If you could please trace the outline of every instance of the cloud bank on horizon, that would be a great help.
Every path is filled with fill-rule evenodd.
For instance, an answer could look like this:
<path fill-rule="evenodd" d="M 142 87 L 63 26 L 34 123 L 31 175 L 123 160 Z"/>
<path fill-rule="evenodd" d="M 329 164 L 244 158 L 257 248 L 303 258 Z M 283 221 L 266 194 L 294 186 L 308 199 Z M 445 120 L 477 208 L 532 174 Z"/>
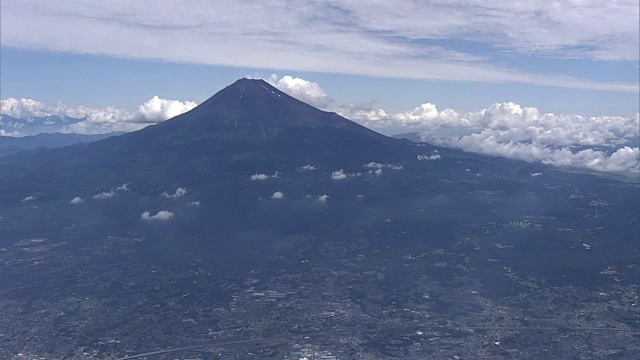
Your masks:
<path fill-rule="evenodd" d="M 149 125 L 157 123 L 179 115 L 192 109 L 198 105 L 192 101 L 167 100 L 155 96 L 141 105 L 133 112 L 111 106 L 104 108 L 91 108 L 82 106 L 75 108 L 68 107 L 61 103 L 51 106 L 39 101 L 31 99 L 19 99 L 11 98 L 0 100 L 0 113 L 24 120 L 4 123 L 0 124 L 0 136 L 23 136 L 21 129 L 26 126 L 34 117 L 70 117 L 80 120 L 76 122 L 56 124 L 56 119 L 46 119 L 53 130 L 65 133 L 88 134 L 98 134 L 119 131 L 129 132 L 141 129 Z"/>
<path fill-rule="evenodd" d="M 370 2 L 365 0 L 299 1 L 294 6 L 284 0 L 266 2 L 222 0 L 214 3 L 204 0 L 193 0 L 188 5 L 175 1 L 166 2 L 107 0 L 89 5 L 79 0 L 44 2 L 33 0 L 6 0 L 1 4 L 2 46 L 164 61 L 287 71 L 295 70 L 392 78 L 475 82 L 532 84 L 572 88 L 638 92 L 638 83 L 627 80 L 601 79 L 584 74 L 577 76 L 568 67 L 576 61 L 637 64 L 639 53 L 638 5 L 636 0 L 602 1 L 596 0 L 548 2 L 542 1 L 511 2 L 508 7 L 500 0 L 440 1 L 416 1 L 394 0 Z M 530 61 L 563 63 L 563 69 L 553 72 L 551 67 L 523 66 Z M 260 21 L 246 20 L 258 13 Z"/>
<path fill-rule="evenodd" d="M 412 110 L 398 113 L 387 113 L 384 109 L 362 108 L 351 106 L 344 106 L 338 109 L 338 113 L 364 125 L 378 130 L 390 127 L 396 127 L 419 132 L 422 140 L 434 144 L 470 152 L 559 166 L 578 167 L 601 171 L 640 173 L 640 116 L 637 112 L 633 117 L 610 116 L 586 117 L 574 114 L 564 114 L 542 113 L 536 107 L 523 107 L 515 103 L 494 103 L 487 108 L 474 112 L 461 113 L 451 109 L 438 110 L 436 106 L 430 103 L 423 104 Z"/>

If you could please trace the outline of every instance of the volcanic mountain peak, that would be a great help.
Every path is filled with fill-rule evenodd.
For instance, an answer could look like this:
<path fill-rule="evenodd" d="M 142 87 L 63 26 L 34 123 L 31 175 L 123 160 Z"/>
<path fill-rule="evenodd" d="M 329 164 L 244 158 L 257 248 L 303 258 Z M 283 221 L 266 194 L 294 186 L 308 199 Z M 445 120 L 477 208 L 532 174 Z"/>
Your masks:
<path fill-rule="evenodd" d="M 192 111 L 197 114 L 210 114 L 219 113 L 223 114 L 228 118 L 234 118 L 234 124 L 238 117 L 247 121 L 288 122 L 295 118 L 302 120 L 309 118 L 311 114 L 317 115 L 323 112 L 288 95 L 263 80 L 243 78 L 221 90 Z"/>
<path fill-rule="evenodd" d="M 358 137 L 363 136 L 385 142 L 390 139 L 342 117 L 335 113 L 323 111 L 296 99 L 286 94 L 263 80 L 247 79 L 240 79 L 220 91 L 192 110 L 175 118 L 140 132 L 146 134 L 169 132 L 197 138 L 202 137 L 220 139 L 253 139 L 259 141 L 273 140 L 287 136 L 303 137 L 309 140 L 313 138 L 331 137 L 330 133 L 339 132 L 352 134 Z"/>

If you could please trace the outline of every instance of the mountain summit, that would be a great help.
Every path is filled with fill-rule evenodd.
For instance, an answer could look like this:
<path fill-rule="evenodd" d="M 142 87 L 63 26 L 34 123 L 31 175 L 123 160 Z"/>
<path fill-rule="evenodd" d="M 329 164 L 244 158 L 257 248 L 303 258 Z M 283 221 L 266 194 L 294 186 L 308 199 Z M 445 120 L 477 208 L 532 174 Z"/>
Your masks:
<path fill-rule="evenodd" d="M 275 164 L 281 169 L 298 167 L 311 162 L 331 164 L 337 168 L 374 160 L 383 161 L 390 155 L 398 155 L 398 149 L 409 149 L 411 146 L 402 141 L 379 134 L 334 113 L 319 110 L 288 95 L 262 80 L 240 79 L 220 91 L 192 110 L 161 123 L 133 132 L 92 143 L 4 158 L 2 164 L 9 174 L 13 167 L 26 169 L 24 181 L 31 182 L 35 178 L 42 178 L 44 173 L 50 181 L 46 186 L 79 182 L 81 187 L 97 182 L 106 174 L 125 182 L 133 180 L 148 183 L 157 179 L 148 172 L 170 179 L 180 174 L 196 178 L 216 172 L 246 173 Z"/>
<path fill-rule="evenodd" d="M 162 133 L 172 133 L 188 135 L 192 140 L 203 138 L 220 141 L 231 139 L 264 142 L 290 137 L 304 137 L 308 142 L 314 138 L 316 142 L 326 141 L 328 136 L 348 135 L 371 141 L 390 142 L 394 141 L 334 113 L 322 111 L 292 97 L 279 90 L 263 80 L 241 79 L 223 89 L 197 107 L 188 112 L 142 132 L 149 136 L 158 136 Z"/>

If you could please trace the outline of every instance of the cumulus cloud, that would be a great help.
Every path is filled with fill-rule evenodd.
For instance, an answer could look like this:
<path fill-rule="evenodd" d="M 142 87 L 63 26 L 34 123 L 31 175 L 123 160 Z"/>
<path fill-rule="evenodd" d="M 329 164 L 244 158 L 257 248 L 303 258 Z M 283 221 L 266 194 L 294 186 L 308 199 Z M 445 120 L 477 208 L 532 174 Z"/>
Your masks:
<path fill-rule="evenodd" d="M 34 201 L 38 198 L 35 196 L 28 196 L 26 197 L 21 200 L 23 202 L 27 202 Z"/>
<path fill-rule="evenodd" d="M 510 102 L 497 103 L 479 111 L 462 113 L 451 109 L 438 110 L 436 106 L 430 103 L 423 104 L 410 111 L 388 114 L 382 111 L 386 116 L 370 116 L 363 112 L 343 115 L 354 115 L 353 119 L 373 128 L 402 127 L 419 130 L 423 141 L 438 145 L 461 149 L 467 151 L 559 166 L 581 167 L 593 170 L 606 171 L 638 172 L 638 145 L 640 141 L 640 122 L 638 113 L 631 117 L 609 116 L 588 117 L 572 114 L 541 113 L 536 107 L 522 107 L 518 104 Z M 428 155 L 420 155 L 419 160 L 432 160 Z"/>
<path fill-rule="evenodd" d="M 16 130 L 14 131 L 5 131 L 4 129 L 0 129 L 0 136 L 20 137 L 24 136 L 25 135 L 21 132 Z"/>
<path fill-rule="evenodd" d="M 189 202 L 188 205 L 192 206 L 199 207 L 201 203 L 199 202 L 201 201 L 191 201 L 193 202 Z"/>
<path fill-rule="evenodd" d="M 187 190 L 184 188 L 180 187 L 178 188 L 177 188 L 173 194 L 169 194 L 169 193 L 165 191 L 160 195 L 162 196 L 169 199 L 174 199 L 179 198 L 183 196 L 187 193 Z"/>
<path fill-rule="evenodd" d="M 173 218 L 174 217 L 174 213 L 170 211 L 166 210 L 162 210 L 153 215 L 148 211 L 143 212 L 141 216 L 141 220 L 150 221 L 167 221 Z"/>
<path fill-rule="evenodd" d="M 530 176 L 533 177 L 541 176 L 542 174 L 541 172 L 537 172 L 535 173 L 531 173 Z"/>
<path fill-rule="evenodd" d="M 318 197 L 317 201 L 321 203 L 326 203 L 330 196 L 325 194 L 323 195 L 318 196 Z"/>
<path fill-rule="evenodd" d="M 69 124 L 58 124 L 62 127 L 54 129 L 66 133 L 92 134 L 105 133 L 116 131 L 131 131 L 138 130 L 146 126 L 166 120 L 181 114 L 194 108 L 197 104 L 191 101 L 167 100 L 154 95 L 154 97 L 140 105 L 136 111 L 132 112 L 112 106 L 103 108 L 75 107 L 69 107 L 61 103 L 51 106 L 39 101 L 31 99 L 19 99 L 11 98 L 0 100 L 1 113 L 17 118 L 30 119 L 34 117 L 65 116 L 83 120 Z M 57 123 L 52 119 L 45 119 L 44 124 L 53 125 Z M 14 123 L 11 127 L 18 128 L 26 125 L 24 123 Z M 4 132 L 10 133 L 5 129 Z"/>
<path fill-rule="evenodd" d="M 271 195 L 271 198 L 274 199 L 279 200 L 284 198 L 284 194 L 280 191 L 277 191 Z"/>
<path fill-rule="evenodd" d="M 441 159 L 441 155 L 440 154 L 436 154 L 428 155 L 420 154 L 418 155 L 417 156 L 417 160 L 437 160 Z"/>
<path fill-rule="evenodd" d="M 342 180 L 347 178 L 347 175 L 342 168 L 339 170 L 335 171 L 331 174 L 331 178 L 334 180 Z"/>
<path fill-rule="evenodd" d="M 283 92 L 299 100 L 319 108 L 325 108 L 331 104 L 332 100 L 322 88 L 316 83 L 296 77 L 286 75 L 279 79 L 277 75 L 272 74 L 266 81 Z"/>
<path fill-rule="evenodd" d="M 270 175 L 262 173 L 256 173 L 250 176 L 250 180 L 255 181 L 261 181 L 266 180 L 270 178 L 280 178 L 280 174 L 277 170 L 273 175 Z"/>
<path fill-rule="evenodd" d="M 155 95 L 153 98 L 139 106 L 137 111 L 131 115 L 130 122 L 152 124 L 172 118 L 188 111 L 196 107 L 197 103 L 190 101 L 184 101 L 162 99 Z"/>
<path fill-rule="evenodd" d="M 84 201 L 81 197 L 77 196 L 70 200 L 70 204 L 75 205 L 83 203 Z"/>
<path fill-rule="evenodd" d="M 386 168 L 394 170 L 402 170 L 403 168 L 402 166 L 398 165 L 388 164 L 384 163 L 370 162 L 370 163 L 363 165 L 367 168 L 376 169 L 381 169 Z"/>
<path fill-rule="evenodd" d="M 18 118 L 37 117 L 42 117 L 52 115 L 50 108 L 45 105 L 44 103 L 31 99 L 22 98 L 22 99 L 9 98 L 4 100 L 0 100 L 0 113 Z"/>
<path fill-rule="evenodd" d="M 332 172 L 331 177 L 334 180 L 341 180 L 345 179 L 349 177 L 357 177 L 362 175 L 362 173 L 361 172 L 353 173 L 347 173 L 342 169 Z"/>
<path fill-rule="evenodd" d="M 116 131 L 133 131 L 141 129 L 149 125 L 161 122 L 174 117 L 190 110 L 197 106 L 196 102 L 188 101 L 170 100 L 164 99 L 154 96 L 153 98 L 140 105 L 136 111 L 132 113 L 122 109 L 111 107 L 89 111 L 89 114 L 86 120 L 66 126 L 62 130 L 62 132 L 69 133 L 91 134 L 104 133 Z"/>
<path fill-rule="evenodd" d="M 316 170 L 316 169 L 315 165 L 308 164 L 308 165 L 303 166 L 297 169 L 300 171 L 312 171 Z"/>

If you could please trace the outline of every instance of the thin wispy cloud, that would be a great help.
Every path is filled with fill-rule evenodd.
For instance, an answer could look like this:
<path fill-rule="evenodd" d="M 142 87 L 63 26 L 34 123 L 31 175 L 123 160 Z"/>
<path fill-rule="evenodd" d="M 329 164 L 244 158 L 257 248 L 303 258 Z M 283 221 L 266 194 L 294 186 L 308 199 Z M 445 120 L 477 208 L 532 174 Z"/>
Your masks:
<path fill-rule="evenodd" d="M 115 192 L 114 191 L 111 191 L 107 192 L 101 192 L 91 197 L 99 200 L 111 198 L 115 196 Z"/>
<path fill-rule="evenodd" d="M 186 6 L 165 2 L 109 0 L 89 5 L 79 0 L 58 2 L 3 1 L 2 20 L 2 45 L 7 46 L 103 55 L 216 65 L 351 74 L 381 77 L 502 83 L 509 82 L 618 91 L 638 92 L 638 83 L 602 81 L 524 69 L 495 60 L 504 58 L 565 59 L 638 62 L 638 1 L 626 0 L 612 2 L 589 0 L 580 3 L 536 1 L 510 3 L 508 7 L 501 1 L 410 2 L 397 0 L 378 2 L 362 1 L 300 1 L 293 6 L 285 0 L 253 3 L 230 1 L 195 1 Z M 260 21 L 246 21 L 247 13 L 260 14 Z"/>
<path fill-rule="evenodd" d="M 187 189 L 180 187 L 176 189 L 175 192 L 171 194 L 166 191 L 161 194 L 162 197 L 169 199 L 176 199 L 186 195 L 187 191 Z"/>
<path fill-rule="evenodd" d="M 101 192 L 92 196 L 93 199 L 102 200 L 111 198 L 115 197 L 117 192 L 126 192 L 130 190 L 131 189 L 127 186 L 130 184 L 126 183 L 119 186 L 113 187 L 110 191 L 106 192 Z"/>
<path fill-rule="evenodd" d="M 298 171 L 306 172 L 307 171 L 312 171 L 316 170 L 316 169 L 315 165 L 308 164 L 303 166 L 299 168 L 298 167 Z"/>
<path fill-rule="evenodd" d="M 25 202 L 29 202 L 34 201 L 38 198 L 35 196 L 29 195 L 31 196 L 27 196 L 20 201 Z"/>
<path fill-rule="evenodd" d="M 127 186 L 130 185 L 127 183 L 116 187 L 115 190 L 118 191 L 128 191 L 131 189 Z"/>

